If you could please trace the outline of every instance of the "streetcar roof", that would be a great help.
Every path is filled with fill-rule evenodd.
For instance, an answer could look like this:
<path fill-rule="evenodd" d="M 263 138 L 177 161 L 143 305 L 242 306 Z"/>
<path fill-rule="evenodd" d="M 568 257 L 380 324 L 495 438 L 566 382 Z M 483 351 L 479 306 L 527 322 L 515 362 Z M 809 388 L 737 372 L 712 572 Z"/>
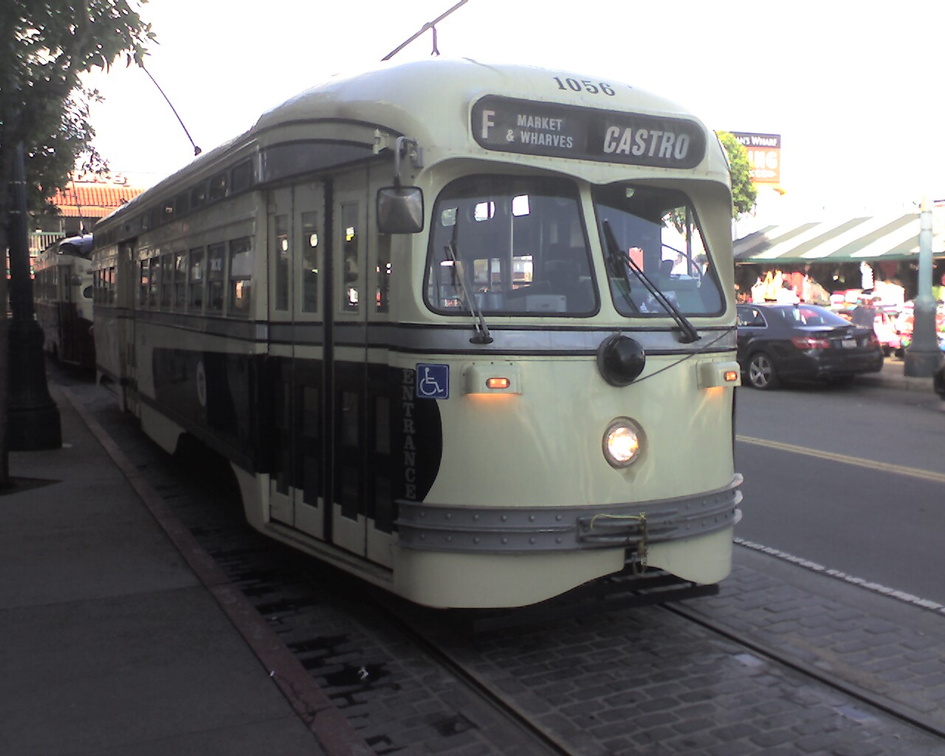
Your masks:
<path fill-rule="evenodd" d="M 388 122 L 398 110 L 404 121 L 416 127 L 432 118 L 434 124 L 445 121 L 448 128 L 462 134 L 468 129 L 468 106 L 484 94 L 500 94 L 525 100 L 533 99 L 560 100 L 573 105 L 619 111 L 636 111 L 667 115 L 693 117 L 689 111 L 667 99 L 614 80 L 607 81 L 614 89 L 614 94 L 603 99 L 587 90 L 574 91 L 568 86 L 554 85 L 564 96 L 547 93 L 551 81 L 600 82 L 599 77 L 523 65 L 494 65 L 470 59 L 435 58 L 399 64 L 388 64 L 354 74 L 336 76 L 297 95 L 262 115 L 254 129 L 262 129 L 282 121 L 331 117 L 350 119 L 356 107 L 358 120 L 373 112 L 377 122 Z"/>
<path fill-rule="evenodd" d="M 439 150 L 438 158 L 456 154 L 502 161 L 503 154 L 480 148 L 470 137 L 470 112 L 473 104 L 482 97 L 494 95 L 512 99 L 618 113 L 636 113 L 690 121 L 704 131 L 705 125 L 689 111 L 671 100 L 615 80 L 606 80 L 577 73 L 514 64 L 496 65 L 469 59 L 436 58 L 399 64 L 389 64 L 353 75 L 338 76 L 299 94 L 261 116 L 250 133 L 261 133 L 285 124 L 329 119 L 370 123 L 418 140 L 424 150 Z M 723 152 L 711 138 L 705 166 L 709 172 L 721 172 L 727 180 L 728 171 Z M 606 85 L 609 95 L 602 94 L 601 84 Z M 505 157 L 512 162 L 520 162 L 520 158 Z"/>
<path fill-rule="evenodd" d="M 348 153 L 322 162 L 318 168 L 338 166 L 368 158 L 393 146 L 393 138 L 404 136 L 417 140 L 423 152 L 425 168 L 455 156 L 549 168 L 548 156 L 525 155 L 484 146 L 472 137 L 471 112 L 476 102 L 488 96 L 597 113 L 637 114 L 686 122 L 691 132 L 703 135 L 704 152 L 687 176 L 727 184 L 729 176 L 727 160 L 718 140 L 687 110 L 665 98 L 619 82 L 572 73 L 521 65 L 492 65 L 469 59 L 435 59 L 396 64 L 389 63 L 354 75 L 337 76 L 290 99 L 263 114 L 249 130 L 206 153 L 101 220 L 107 226 L 113 219 L 153 204 L 155 197 L 167 196 L 185 183 L 209 177 L 223 166 L 263 150 L 286 144 L 321 141 L 335 150 Z M 614 171 L 603 169 L 601 161 L 589 158 L 568 160 L 565 172 L 595 182 L 614 181 Z M 654 167 L 652 176 L 678 175 L 677 169 Z"/>

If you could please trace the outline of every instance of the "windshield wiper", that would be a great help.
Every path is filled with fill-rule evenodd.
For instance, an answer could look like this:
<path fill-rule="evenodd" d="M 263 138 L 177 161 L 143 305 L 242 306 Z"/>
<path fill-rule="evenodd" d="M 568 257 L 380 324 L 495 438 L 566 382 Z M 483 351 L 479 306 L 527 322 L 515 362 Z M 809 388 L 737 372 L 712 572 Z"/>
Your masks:
<path fill-rule="evenodd" d="M 470 289 L 467 285 L 465 266 L 459 258 L 457 250 L 458 223 L 454 223 L 450 244 L 445 246 L 445 252 L 453 264 L 454 273 L 458 276 L 463 293 L 463 297 L 470 312 L 474 319 L 474 326 L 476 333 L 469 341 L 475 344 L 488 344 L 494 342 L 474 295 L 470 296 Z"/>
<path fill-rule="evenodd" d="M 608 253 L 615 266 L 619 266 L 629 285 L 629 280 L 624 269 L 632 271 L 650 294 L 676 322 L 680 330 L 679 341 L 683 343 L 692 343 L 701 339 L 696 329 L 681 312 L 675 304 L 651 281 L 631 256 L 622 253 L 608 220 L 604 220 L 602 224 Z M 635 309 L 639 310 L 634 303 Z"/>

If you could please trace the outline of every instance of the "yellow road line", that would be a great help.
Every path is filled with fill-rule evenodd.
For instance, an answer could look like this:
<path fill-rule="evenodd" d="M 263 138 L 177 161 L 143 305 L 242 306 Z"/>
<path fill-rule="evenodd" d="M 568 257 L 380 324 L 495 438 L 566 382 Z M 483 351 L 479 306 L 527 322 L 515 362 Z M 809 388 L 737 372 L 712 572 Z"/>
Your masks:
<path fill-rule="evenodd" d="M 846 455 L 833 453 L 785 443 L 740 435 L 736 435 L 736 441 L 792 453 L 804 455 L 879 471 L 917 478 L 938 483 L 945 483 L 945 474 L 926 470 L 879 462 Z"/>

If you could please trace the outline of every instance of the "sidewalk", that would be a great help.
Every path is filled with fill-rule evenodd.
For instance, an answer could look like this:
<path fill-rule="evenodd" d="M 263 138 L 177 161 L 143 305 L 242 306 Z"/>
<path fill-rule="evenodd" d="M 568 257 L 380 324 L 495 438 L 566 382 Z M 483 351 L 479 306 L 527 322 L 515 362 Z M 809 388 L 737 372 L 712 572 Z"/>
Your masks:
<path fill-rule="evenodd" d="M 879 385 L 887 387 L 928 392 L 934 396 L 933 381 L 932 377 L 913 377 L 905 375 L 905 362 L 901 358 L 890 356 L 885 359 L 883 367 L 879 373 L 857 375 L 856 382 L 862 385 Z"/>
<path fill-rule="evenodd" d="M 0 678 L 0 753 L 9 756 L 57 756 L 63 754 L 158 756 L 371 753 L 358 736 L 240 593 L 231 586 L 96 423 L 64 388 L 49 384 L 61 415 L 63 447 L 58 450 L 10 453 L 10 472 L 19 485 L 0 496 L 0 630 L 4 650 Z"/>

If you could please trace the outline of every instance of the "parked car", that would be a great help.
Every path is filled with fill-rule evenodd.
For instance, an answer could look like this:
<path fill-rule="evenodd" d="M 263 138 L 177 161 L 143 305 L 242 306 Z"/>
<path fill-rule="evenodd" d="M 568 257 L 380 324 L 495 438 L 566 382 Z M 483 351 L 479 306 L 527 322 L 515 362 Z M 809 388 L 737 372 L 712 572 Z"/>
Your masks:
<path fill-rule="evenodd" d="M 741 369 L 743 382 L 759 389 L 773 389 L 782 382 L 807 380 L 822 381 L 847 381 L 857 374 L 877 372 L 882 368 L 884 356 L 883 349 L 872 328 L 857 326 L 823 307 L 803 303 L 792 305 L 766 304 L 738 304 L 737 309 L 737 358 Z"/>

